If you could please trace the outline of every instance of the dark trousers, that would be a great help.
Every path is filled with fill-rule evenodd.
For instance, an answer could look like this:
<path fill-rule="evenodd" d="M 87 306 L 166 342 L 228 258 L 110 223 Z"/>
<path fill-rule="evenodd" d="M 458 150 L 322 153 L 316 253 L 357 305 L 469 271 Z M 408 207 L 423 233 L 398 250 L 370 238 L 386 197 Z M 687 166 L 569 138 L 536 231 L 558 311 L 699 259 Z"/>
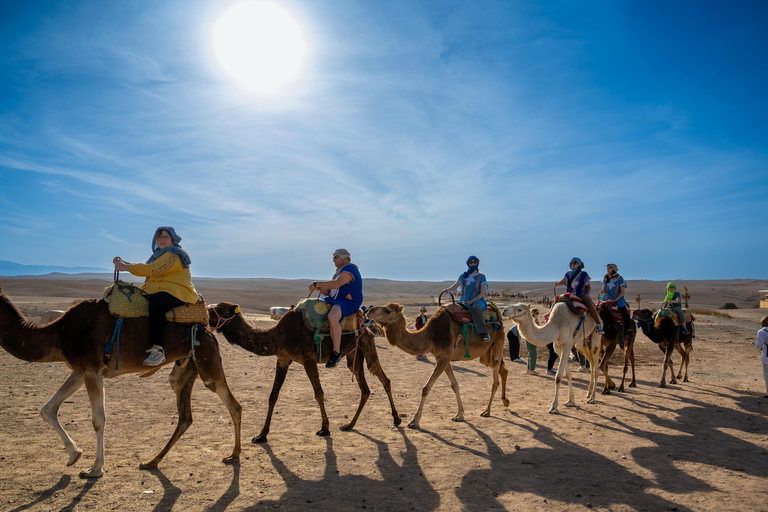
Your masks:
<path fill-rule="evenodd" d="M 489 332 L 484 319 L 483 311 L 479 303 L 474 303 L 469 307 L 470 311 L 473 323 L 474 323 L 476 333 L 480 335 L 484 335 L 489 334 Z"/>
<path fill-rule="evenodd" d="M 520 341 L 518 337 L 511 330 L 507 332 L 507 337 L 509 344 L 509 353 L 510 359 L 514 361 L 514 360 L 519 358 L 520 345 Z"/>
<path fill-rule="evenodd" d="M 555 350 L 553 344 L 554 343 L 548 343 L 547 347 L 549 351 L 549 355 L 547 369 L 551 371 L 554 365 L 554 364 L 558 357 L 558 355 Z"/>
<path fill-rule="evenodd" d="M 150 346 L 155 345 L 162 347 L 164 346 L 164 338 L 166 322 L 166 313 L 171 310 L 186 303 L 166 292 L 158 292 L 153 294 L 149 295 L 149 336 Z"/>

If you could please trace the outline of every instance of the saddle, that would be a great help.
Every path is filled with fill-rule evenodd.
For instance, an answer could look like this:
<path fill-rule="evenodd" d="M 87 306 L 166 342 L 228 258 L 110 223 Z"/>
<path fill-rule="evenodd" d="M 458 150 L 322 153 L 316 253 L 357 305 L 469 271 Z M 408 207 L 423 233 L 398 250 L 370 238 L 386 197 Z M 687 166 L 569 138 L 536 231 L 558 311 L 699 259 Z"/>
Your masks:
<path fill-rule="evenodd" d="M 333 304 L 327 303 L 319 299 L 307 298 L 299 301 L 294 309 L 301 313 L 304 322 L 307 329 L 313 332 L 326 333 L 330 333 L 330 325 L 327 318 Z M 340 323 L 342 332 L 351 332 L 359 330 L 359 326 L 364 325 L 363 311 L 359 310 L 356 313 L 342 318 Z"/>
<path fill-rule="evenodd" d="M 618 323 L 624 321 L 616 301 L 599 301 L 595 308 L 599 310 L 599 309 L 603 308 L 609 308 L 613 316 L 614 320 Z M 632 313 L 630 309 L 629 305 L 627 305 L 627 311 L 630 318 Z"/>
<path fill-rule="evenodd" d="M 588 312 L 588 308 L 584 303 L 577 295 L 570 293 L 565 293 L 555 297 L 554 303 L 565 303 L 568 307 L 571 312 L 572 313 L 578 316 L 584 316 Z"/>
<path fill-rule="evenodd" d="M 108 303 L 110 313 L 114 316 L 120 318 L 136 318 L 149 316 L 149 302 L 148 295 L 141 288 L 123 281 L 116 281 L 115 283 L 105 288 L 102 299 Z M 208 325 L 209 315 L 204 299 L 198 295 L 198 301 L 194 304 L 185 304 L 166 312 L 166 320 L 175 323 L 191 323 Z"/>
<path fill-rule="evenodd" d="M 471 313 L 466 307 L 460 304 L 450 304 L 442 307 L 451 314 L 454 320 L 458 323 L 463 324 L 472 323 Z M 493 325 L 496 330 L 501 318 L 501 314 L 495 303 L 489 302 L 483 312 L 484 320 L 487 325 Z"/>
<path fill-rule="evenodd" d="M 658 317 L 667 317 L 671 318 L 675 326 L 681 326 L 677 313 L 674 309 L 665 307 L 660 309 L 654 314 L 653 318 L 654 324 Z M 684 315 L 686 323 L 693 322 L 693 317 L 690 309 L 682 308 Z"/>

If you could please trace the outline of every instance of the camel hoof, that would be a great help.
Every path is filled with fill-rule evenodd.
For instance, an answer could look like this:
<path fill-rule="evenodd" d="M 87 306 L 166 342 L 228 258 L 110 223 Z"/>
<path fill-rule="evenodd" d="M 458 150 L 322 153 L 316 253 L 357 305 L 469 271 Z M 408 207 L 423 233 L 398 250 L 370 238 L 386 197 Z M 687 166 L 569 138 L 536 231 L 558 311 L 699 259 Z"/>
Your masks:
<path fill-rule="evenodd" d="M 318 436 L 322 436 L 322 437 L 331 435 L 330 434 L 330 431 L 327 429 L 322 429 L 316 432 L 317 437 Z"/>
<path fill-rule="evenodd" d="M 509 399 L 506 399 L 506 398 L 502 400 L 504 406 L 507 407 L 508 407 L 510 403 Z"/>
<path fill-rule="evenodd" d="M 689 382 L 687 378 L 685 378 L 684 377 L 683 382 Z"/>
<path fill-rule="evenodd" d="M 574 402 L 568 401 L 570 402 L 566 402 L 565 406 L 568 407 L 575 407 L 577 406 L 575 402 Z"/>
<path fill-rule="evenodd" d="M 662 388 L 666 388 L 666 386 L 667 388 L 666 383 L 662 382 L 663 383 L 660 383 L 659 387 Z"/>
<path fill-rule="evenodd" d="M 96 470 L 92 469 L 88 471 L 83 471 L 79 473 L 79 477 L 83 479 L 96 478 L 101 478 L 105 472 L 101 469 Z"/>
<path fill-rule="evenodd" d="M 354 424 L 350 423 L 349 424 L 343 425 L 340 428 L 341 431 L 347 431 L 352 430 L 352 429 L 354 426 Z"/>
<path fill-rule="evenodd" d="M 620 386 L 617 391 L 620 392 L 625 392 L 625 390 L 624 386 Z"/>
<path fill-rule="evenodd" d="M 418 422 L 410 421 L 407 426 L 412 429 L 420 429 L 420 426 Z"/>
<path fill-rule="evenodd" d="M 606 395 L 610 395 L 611 393 L 610 389 L 606 389 L 608 388 L 604 389 L 601 393 L 601 394 Z"/>
<path fill-rule="evenodd" d="M 673 385 L 677 384 L 677 380 L 672 380 L 671 379 L 670 384 Z"/>
<path fill-rule="evenodd" d="M 74 465 L 81 457 L 82 455 L 82 451 L 80 450 L 76 450 L 76 451 L 70 454 L 70 459 L 68 463 L 67 462 L 67 467 Z"/>
<path fill-rule="evenodd" d="M 156 469 L 158 465 L 158 462 L 153 460 L 147 463 L 140 463 L 139 468 L 141 470 L 143 470 Z"/>
<path fill-rule="evenodd" d="M 267 435 L 260 435 L 257 437 L 252 438 L 252 443 L 255 444 L 265 443 L 267 440 Z"/>
<path fill-rule="evenodd" d="M 489 417 L 491 416 L 490 411 L 483 411 L 480 416 L 483 417 Z"/>
<path fill-rule="evenodd" d="M 632 388 L 637 387 L 636 383 L 632 382 L 634 383 L 630 383 L 629 386 L 630 387 Z"/>
<path fill-rule="evenodd" d="M 233 454 L 229 456 L 222 459 L 222 462 L 227 463 L 233 463 L 239 461 L 239 454 Z"/>
<path fill-rule="evenodd" d="M 611 390 L 614 390 L 616 387 L 615 383 L 612 382 L 608 384 L 607 388 Z"/>
<path fill-rule="evenodd" d="M 589 404 L 595 404 L 597 403 L 595 398 L 593 397 L 587 400 L 588 405 Z"/>
<path fill-rule="evenodd" d="M 552 408 L 548 411 L 549 413 L 550 414 L 559 414 L 559 412 L 556 408 Z"/>
<path fill-rule="evenodd" d="M 400 417 L 399 416 L 395 416 L 394 419 L 394 426 L 398 426 L 400 425 L 402 421 Z"/>
<path fill-rule="evenodd" d="M 464 420 L 463 415 L 458 415 L 454 417 L 453 416 L 452 421 L 457 422 L 463 422 Z"/>

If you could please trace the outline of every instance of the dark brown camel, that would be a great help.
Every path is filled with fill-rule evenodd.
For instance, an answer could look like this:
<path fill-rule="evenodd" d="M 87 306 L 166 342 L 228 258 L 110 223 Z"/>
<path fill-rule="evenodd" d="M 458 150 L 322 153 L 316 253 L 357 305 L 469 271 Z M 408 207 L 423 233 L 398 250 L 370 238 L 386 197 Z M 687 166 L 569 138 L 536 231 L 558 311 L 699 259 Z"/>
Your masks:
<path fill-rule="evenodd" d="M 647 309 L 633 311 L 633 317 L 639 324 L 644 334 L 659 346 L 660 350 L 665 354 L 661 380 L 659 387 L 666 388 L 666 368 L 670 369 L 670 384 L 676 384 L 678 379 L 683 378 L 683 382 L 688 382 L 687 370 L 692 349 L 693 329 L 693 323 L 695 319 L 691 316 L 692 321 L 685 323 L 689 334 L 683 333 L 670 317 L 659 316 L 654 323 L 653 312 Z M 676 348 L 682 357 L 677 377 L 675 377 L 671 356 Z M 683 376 L 683 367 L 685 368 Z"/>
<path fill-rule="evenodd" d="M 421 400 L 416 413 L 408 426 L 412 428 L 419 428 L 425 400 L 437 378 L 445 371 L 458 402 L 458 412 L 452 421 L 463 421 L 464 411 L 460 396 L 458 383 L 453 373 L 451 361 L 466 361 L 477 358 L 484 365 L 493 369 L 493 381 L 490 399 L 486 408 L 481 416 L 490 417 L 491 405 L 499 384 L 499 375 L 501 375 L 501 399 L 505 407 L 509 405 L 509 401 L 506 397 L 506 382 L 508 371 L 505 367 L 502 358 L 505 335 L 503 327 L 491 332 L 491 342 L 483 342 L 477 335 L 472 335 L 469 344 L 470 359 L 465 358 L 465 344 L 461 335 L 462 327 L 444 308 L 439 308 L 420 331 L 409 331 L 406 327 L 406 320 L 403 313 L 403 306 L 395 303 L 390 303 L 384 306 L 374 306 L 368 310 L 367 317 L 375 321 L 384 328 L 385 334 L 389 343 L 412 355 L 431 353 L 436 357 L 436 365 L 430 377 L 422 390 Z"/>
<path fill-rule="evenodd" d="M 82 453 L 61 425 L 58 416 L 59 407 L 85 384 L 92 410 L 92 422 L 97 436 L 97 450 L 95 462 L 91 469 L 80 473 L 83 478 L 101 477 L 103 473 L 104 455 L 105 400 L 103 379 L 131 373 L 145 372 L 149 369 L 142 364 L 148 347 L 148 318 L 126 319 L 121 329 L 119 345 L 119 366 L 115 371 L 115 360 L 118 351 L 114 349 L 106 364 L 104 360 L 106 343 L 111 339 L 116 323 L 105 301 L 94 299 L 83 301 L 71 307 L 57 320 L 41 326 L 27 321 L 23 315 L 3 293 L 0 286 L 0 345 L 14 357 L 31 362 L 64 362 L 73 371 L 57 392 L 41 409 L 42 418 L 52 426 L 62 439 L 69 454 L 68 467 L 77 462 Z M 166 330 L 165 341 L 166 363 L 187 360 L 185 365 L 176 364 L 168 377 L 177 398 L 178 424 L 171 438 L 159 454 L 149 462 L 139 465 L 141 469 L 155 468 L 192 422 L 190 396 L 198 373 L 206 387 L 218 394 L 231 414 L 235 431 L 235 446 L 232 454 L 223 461 L 228 462 L 238 459 L 241 449 L 240 436 L 241 406 L 231 394 L 222 368 L 218 345 L 211 331 L 202 325 L 196 336 L 201 345 L 195 347 L 195 361 L 189 359 L 191 348 L 190 325 L 169 323 Z"/>
<path fill-rule="evenodd" d="M 600 363 L 600 368 L 604 375 L 605 379 L 604 389 L 601 394 L 610 394 L 611 390 L 615 389 L 616 385 L 610 378 L 608 374 L 608 363 L 617 346 L 620 346 L 620 341 L 623 336 L 624 362 L 622 380 L 620 385 L 617 391 L 621 392 L 625 391 L 624 385 L 628 366 L 631 365 L 632 378 L 628 387 L 636 387 L 635 368 L 635 357 L 633 348 L 637 329 L 632 321 L 629 326 L 625 326 L 623 321 L 616 321 L 609 307 L 603 306 L 598 309 L 598 313 L 601 319 L 604 329 L 605 334 L 601 335 L 601 345 L 602 357 Z"/>
<path fill-rule="evenodd" d="M 260 434 L 252 439 L 253 444 L 267 441 L 273 411 L 290 365 L 294 361 L 302 364 L 314 390 L 315 398 L 319 405 L 322 419 L 321 428 L 316 434 L 320 436 L 330 435 L 329 422 L 324 405 L 324 393 L 320 382 L 318 370 L 318 359 L 312 332 L 305 326 L 301 312 L 290 311 L 283 315 L 275 326 L 263 331 L 252 328 L 245 319 L 236 304 L 222 302 L 209 306 L 211 327 L 216 327 L 229 342 L 239 346 L 259 356 L 277 356 L 275 379 L 270 395 L 267 417 Z M 356 357 L 354 334 L 343 334 L 341 344 L 341 354 L 347 356 L 347 365 L 355 376 L 361 391 L 360 403 L 354 416 L 350 422 L 342 426 L 340 430 L 352 430 L 370 394 L 363 370 L 363 360 L 367 362 L 368 369 L 381 381 L 390 401 L 394 425 L 399 425 L 401 421 L 394 404 L 390 381 L 381 367 L 376 349 L 374 337 L 365 330 L 359 339 L 358 350 Z M 322 343 L 322 362 L 327 361 L 332 349 L 332 343 L 329 336 L 324 336 Z"/>

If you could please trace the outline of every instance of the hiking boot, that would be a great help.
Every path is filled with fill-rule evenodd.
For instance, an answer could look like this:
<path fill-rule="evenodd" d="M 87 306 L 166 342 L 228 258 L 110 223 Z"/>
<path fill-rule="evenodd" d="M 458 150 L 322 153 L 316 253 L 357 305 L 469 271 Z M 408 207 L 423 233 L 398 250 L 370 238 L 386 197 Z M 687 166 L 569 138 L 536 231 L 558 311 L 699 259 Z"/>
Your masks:
<path fill-rule="evenodd" d="M 484 334 L 482 340 L 483 338 L 483 342 L 488 342 L 492 339 L 491 338 L 489 334 Z"/>
<path fill-rule="evenodd" d="M 682 329 L 682 332 L 685 334 L 690 334 L 690 333 L 684 325 Z"/>
<path fill-rule="evenodd" d="M 332 368 L 336 367 L 339 361 L 340 361 L 341 355 L 340 353 L 336 351 L 332 351 L 332 352 L 326 365 L 326 368 Z"/>
<path fill-rule="evenodd" d="M 144 360 L 143 364 L 147 366 L 156 366 L 160 365 L 165 362 L 165 358 L 164 351 L 162 347 L 153 346 L 153 347 L 145 351 L 151 354 Z"/>

